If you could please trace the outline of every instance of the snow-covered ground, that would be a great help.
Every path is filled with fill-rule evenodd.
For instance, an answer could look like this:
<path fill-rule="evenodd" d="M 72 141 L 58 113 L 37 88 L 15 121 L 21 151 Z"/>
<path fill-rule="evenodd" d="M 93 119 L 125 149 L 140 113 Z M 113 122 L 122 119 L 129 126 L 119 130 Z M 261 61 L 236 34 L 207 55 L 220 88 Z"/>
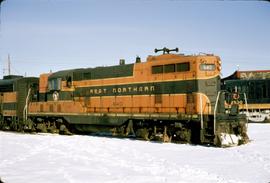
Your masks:
<path fill-rule="evenodd" d="M 249 134 L 251 141 L 249 144 L 230 148 L 223 148 L 207 147 L 198 145 L 157 143 L 136 140 L 112 138 L 87 136 L 65 136 L 49 134 L 41 134 L 35 135 L 4 132 L 0 132 L 0 176 L 2 180 L 7 183 L 27 183 L 31 182 L 35 183 L 62 182 L 89 182 L 124 183 L 131 182 L 142 183 L 149 182 L 154 183 L 165 182 L 182 183 L 186 182 L 211 183 L 235 182 L 266 183 L 270 182 L 270 124 L 249 124 Z"/>

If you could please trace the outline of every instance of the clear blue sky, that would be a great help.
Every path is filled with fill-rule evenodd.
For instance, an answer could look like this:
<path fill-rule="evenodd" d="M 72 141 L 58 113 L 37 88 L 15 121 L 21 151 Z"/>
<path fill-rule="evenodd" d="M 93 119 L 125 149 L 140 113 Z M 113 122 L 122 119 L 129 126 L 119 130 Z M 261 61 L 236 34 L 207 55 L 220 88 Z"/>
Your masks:
<path fill-rule="evenodd" d="M 223 77 L 233 73 L 239 64 L 240 70 L 261 70 L 270 69 L 270 3 L 262 1 L 204 1 L 154 0 L 25 0 L 7 0 L 2 3 L 1 12 L 0 55 L 0 78 L 3 74 L 3 68 L 7 68 L 7 58 L 9 53 L 11 57 L 11 74 L 22 74 L 26 72 L 28 76 L 37 76 L 41 73 L 66 69 L 112 65 L 118 64 L 120 58 L 124 58 L 127 63 L 132 63 L 138 54 L 144 61 L 148 55 L 154 55 L 153 48 L 161 48 L 165 46 L 171 48 L 178 47 L 183 54 L 213 53 L 220 56 L 222 60 L 222 71 Z"/>

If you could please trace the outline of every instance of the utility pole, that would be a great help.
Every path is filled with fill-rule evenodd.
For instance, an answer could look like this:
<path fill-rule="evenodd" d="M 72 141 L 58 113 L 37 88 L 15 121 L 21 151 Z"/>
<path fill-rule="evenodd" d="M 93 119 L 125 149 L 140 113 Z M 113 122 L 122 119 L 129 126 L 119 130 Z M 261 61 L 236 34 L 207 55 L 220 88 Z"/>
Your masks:
<path fill-rule="evenodd" d="M 9 53 L 8 55 L 7 64 L 8 65 L 4 66 L 3 71 L 3 77 L 6 73 L 7 70 L 7 75 L 11 75 L 11 61 Z"/>

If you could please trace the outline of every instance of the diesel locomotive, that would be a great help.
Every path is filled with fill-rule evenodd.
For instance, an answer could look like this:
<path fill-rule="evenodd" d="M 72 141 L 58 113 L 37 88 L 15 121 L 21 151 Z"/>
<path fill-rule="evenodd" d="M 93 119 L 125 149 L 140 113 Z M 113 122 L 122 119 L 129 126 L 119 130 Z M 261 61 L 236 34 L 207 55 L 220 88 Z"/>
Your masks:
<path fill-rule="evenodd" d="M 221 61 L 219 57 L 212 54 L 186 55 L 170 53 L 179 49 L 164 49 L 155 49 L 155 53 L 163 50 L 163 54 L 148 57 L 144 63 L 138 56 L 132 64 L 126 64 L 125 60 L 121 60 L 119 65 L 90 68 L 85 68 L 59 71 L 52 73 L 41 74 L 39 78 L 29 78 L 25 77 L 5 78 L 0 81 L 1 129 L 20 129 L 26 131 L 34 131 L 60 133 L 64 134 L 79 133 L 109 134 L 113 136 L 130 137 L 167 142 L 205 144 L 220 146 L 238 145 L 248 142 L 246 116 L 238 114 L 237 101 L 230 109 L 225 111 L 224 102 L 224 96 L 225 92 L 220 89 L 220 79 Z"/>

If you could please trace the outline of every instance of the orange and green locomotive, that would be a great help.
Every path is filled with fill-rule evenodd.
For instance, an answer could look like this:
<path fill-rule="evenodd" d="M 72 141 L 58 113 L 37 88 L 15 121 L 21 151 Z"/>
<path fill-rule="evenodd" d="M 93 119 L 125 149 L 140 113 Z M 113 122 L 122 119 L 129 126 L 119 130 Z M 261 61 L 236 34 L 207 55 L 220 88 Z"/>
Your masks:
<path fill-rule="evenodd" d="M 163 54 L 155 56 L 149 56 L 144 63 L 138 56 L 133 64 L 125 64 L 124 60 L 120 60 L 120 64 L 112 66 L 66 70 L 40 75 L 39 82 L 39 87 L 32 88 L 32 93 L 38 97 L 31 97 L 27 103 L 27 119 L 32 121 L 34 128 L 44 131 L 54 131 L 62 133 L 98 133 L 120 136 L 130 136 L 143 139 L 179 142 L 189 142 L 199 144 L 228 145 L 245 143 L 248 139 L 245 116 L 224 110 L 224 93 L 220 89 L 220 78 L 221 62 L 219 57 L 211 54 L 195 55 L 172 54 L 171 51 L 178 51 L 163 48 Z"/>

